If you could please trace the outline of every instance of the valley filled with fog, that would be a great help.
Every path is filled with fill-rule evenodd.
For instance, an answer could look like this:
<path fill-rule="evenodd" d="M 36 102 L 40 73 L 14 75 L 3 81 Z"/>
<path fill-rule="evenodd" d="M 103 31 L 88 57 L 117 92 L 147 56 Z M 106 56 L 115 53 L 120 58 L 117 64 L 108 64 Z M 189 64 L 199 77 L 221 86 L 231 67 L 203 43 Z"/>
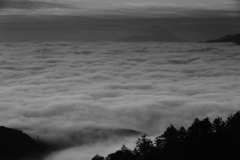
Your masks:
<path fill-rule="evenodd" d="M 145 133 L 151 136 L 159 135 L 171 124 L 177 127 L 190 125 L 195 117 L 203 118 L 208 117 L 212 119 L 218 116 L 226 117 L 231 113 L 238 111 L 240 106 L 240 47 L 230 43 L 209 44 L 199 43 L 124 43 L 102 42 L 3 42 L 0 45 L 0 125 L 20 129 L 32 136 L 33 138 L 37 137 L 65 149 L 50 156 L 47 160 L 66 160 L 89 159 L 97 153 L 105 155 L 118 149 L 125 143 L 131 148 L 139 135 L 138 133 Z"/>

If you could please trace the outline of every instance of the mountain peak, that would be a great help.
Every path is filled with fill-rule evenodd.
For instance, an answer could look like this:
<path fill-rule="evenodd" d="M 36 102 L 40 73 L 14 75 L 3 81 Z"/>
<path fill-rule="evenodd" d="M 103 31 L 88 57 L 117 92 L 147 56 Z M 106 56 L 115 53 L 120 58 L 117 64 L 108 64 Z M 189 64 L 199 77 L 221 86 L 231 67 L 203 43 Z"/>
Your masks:
<path fill-rule="evenodd" d="M 121 41 L 130 42 L 181 42 L 185 41 L 173 35 L 169 32 L 164 29 L 158 25 L 151 25 L 139 31 L 132 35 L 121 40 Z"/>

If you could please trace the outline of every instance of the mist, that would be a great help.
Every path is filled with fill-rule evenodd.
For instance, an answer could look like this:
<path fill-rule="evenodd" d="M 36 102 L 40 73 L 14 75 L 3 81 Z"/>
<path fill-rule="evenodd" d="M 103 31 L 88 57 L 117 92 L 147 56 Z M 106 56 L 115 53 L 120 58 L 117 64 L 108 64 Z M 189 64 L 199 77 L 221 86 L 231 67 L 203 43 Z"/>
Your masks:
<path fill-rule="evenodd" d="M 150 136 L 159 135 L 171 124 L 175 126 L 189 126 L 195 117 L 203 118 L 208 117 L 212 119 L 218 116 L 225 117 L 229 114 L 238 110 L 240 103 L 239 97 L 240 75 L 240 47 L 231 43 L 213 44 L 189 43 L 143 43 L 83 42 L 1 42 L 0 47 L 0 82 L 1 86 L 0 101 L 0 125 L 21 129 L 34 138 L 38 137 L 56 147 L 59 151 L 49 156 L 46 160 L 62 160 L 89 159 L 98 153 L 105 155 L 118 149 L 125 143 L 130 148 L 134 146 L 134 142 L 141 133 L 145 133 Z"/>

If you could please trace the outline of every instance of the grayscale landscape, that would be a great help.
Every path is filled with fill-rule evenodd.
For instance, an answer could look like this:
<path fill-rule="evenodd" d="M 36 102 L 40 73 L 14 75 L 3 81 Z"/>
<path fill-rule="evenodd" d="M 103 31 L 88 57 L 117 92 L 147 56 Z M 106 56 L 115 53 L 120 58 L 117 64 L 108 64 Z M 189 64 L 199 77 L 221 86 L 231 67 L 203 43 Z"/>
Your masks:
<path fill-rule="evenodd" d="M 235 128 L 240 122 L 240 65 L 240 4 L 238 0 L 181 0 L 177 1 L 171 0 L 120 0 L 101 0 L 97 1 L 83 0 L 0 0 L 0 142 L 0 160 L 154 160 L 158 159 L 169 160 L 176 159 L 170 156 L 183 151 L 175 148 L 190 149 L 199 146 L 196 150 L 201 152 L 212 153 L 204 160 L 223 159 L 230 155 L 234 156 L 240 148 L 235 148 L 234 152 L 226 151 L 226 147 L 238 142 L 240 131 Z M 140 151 L 142 141 L 149 142 L 152 154 L 146 154 Z M 216 152 L 210 152 L 199 144 L 203 139 L 211 144 L 206 143 L 202 146 L 223 147 Z M 129 159 L 118 156 L 127 151 L 134 157 Z M 225 140 L 219 145 L 221 137 L 235 138 Z M 185 150 L 189 153 L 193 150 Z M 213 120 L 220 117 L 223 119 Z"/>

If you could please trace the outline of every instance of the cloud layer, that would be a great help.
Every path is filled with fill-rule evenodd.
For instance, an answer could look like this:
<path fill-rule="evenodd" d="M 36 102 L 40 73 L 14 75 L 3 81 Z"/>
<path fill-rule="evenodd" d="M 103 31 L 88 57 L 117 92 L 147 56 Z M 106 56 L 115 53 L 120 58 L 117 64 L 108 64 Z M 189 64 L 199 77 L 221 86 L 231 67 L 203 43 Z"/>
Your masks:
<path fill-rule="evenodd" d="M 26 9 L 30 9 L 47 8 L 63 8 L 68 7 L 62 4 L 64 3 L 57 3 L 51 0 L 1 0 L 0 3 L 0 8 L 9 8 Z"/>
<path fill-rule="evenodd" d="M 95 143 L 99 140 L 104 141 L 122 136 L 123 137 L 136 134 L 128 130 L 133 130 L 154 135 L 162 133 L 171 123 L 177 126 L 188 126 L 195 117 L 203 118 L 207 116 L 211 118 L 218 116 L 226 117 L 230 113 L 239 110 L 240 102 L 240 58 L 239 47 L 232 44 L 164 43 L 145 43 L 141 44 L 127 43 L 113 43 L 55 42 L 49 43 L 20 42 L 16 43 L 0 43 L 0 66 L 0 125 L 22 129 L 33 136 L 39 135 L 40 138 L 48 140 L 57 145 L 63 145 L 63 147 L 76 146 L 84 144 Z"/>
<path fill-rule="evenodd" d="M 147 1 L 141 0 L 100 0 L 96 1 L 82 0 L 67 0 L 69 1 L 61 0 L 0 0 L 0 15 L 78 15 L 111 16 L 117 16 L 150 17 L 193 17 L 198 16 L 208 17 L 235 16 L 239 16 L 239 2 L 235 0 L 224 0 L 226 1 L 218 0 L 203 0 L 200 2 L 196 0 L 161 0 L 163 1 L 155 0 L 151 0 Z"/>

